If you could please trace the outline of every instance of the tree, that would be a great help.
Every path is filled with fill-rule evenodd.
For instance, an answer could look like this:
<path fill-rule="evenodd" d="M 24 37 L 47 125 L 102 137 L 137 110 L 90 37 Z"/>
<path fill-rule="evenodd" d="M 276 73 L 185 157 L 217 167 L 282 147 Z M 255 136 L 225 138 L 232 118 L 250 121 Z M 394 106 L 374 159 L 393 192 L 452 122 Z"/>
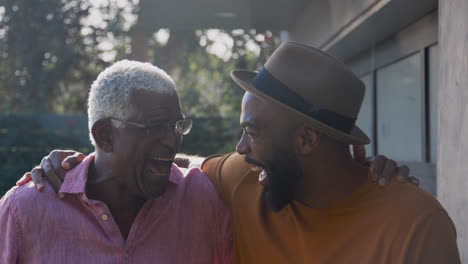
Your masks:
<path fill-rule="evenodd" d="M 201 117 L 210 117 L 237 118 L 240 111 L 240 103 L 243 93 L 230 79 L 230 72 L 237 68 L 250 69 L 254 70 L 259 68 L 269 55 L 279 44 L 279 39 L 270 32 L 258 33 L 254 30 L 235 30 L 231 31 L 217 30 L 173 31 L 171 29 L 167 43 L 161 43 L 153 38 L 149 45 L 150 52 L 149 59 L 152 63 L 166 69 L 175 80 L 179 90 L 179 94 L 183 103 L 185 111 L 192 116 Z M 213 52 L 214 47 L 222 52 Z M 218 39 L 225 39 L 224 43 Z"/>
<path fill-rule="evenodd" d="M 196 119 L 193 130 L 184 140 L 183 151 L 187 153 L 205 155 L 233 150 L 241 130 L 238 124 L 238 116 L 243 92 L 229 77 L 230 71 L 236 68 L 258 69 L 280 42 L 275 33 L 250 30 L 237 30 L 229 31 L 208 29 L 179 31 L 171 30 L 161 30 L 156 33 L 142 31 L 137 22 L 138 8 L 137 0 L 116 1 L 110 0 L 0 0 L 0 110 L 2 115 L 21 114 L 86 114 L 86 100 L 91 83 L 103 69 L 115 61 L 132 57 L 132 37 L 142 33 L 148 49 L 147 60 L 166 70 L 175 79 L 186 116 Z M 53 148 L 80 147 L 69 138 L 59 137 L 47 130 L 32 116 L 21 118 L 17 116 L 0 116 L 0 142 L 6 143 L 0 151 L 3 161 L 0 165 L 0 172 L 11 172 L 5 177 L 0 174 L 0 194 L 18 178 L 19 174 L 29 170 L 44 155 Z M 164 40 L 157 36 L 162 34 L 166 36 Z"/>
<path fill-rule="evenodd" d="M 2 67 L 2 82 L 9 96 L 7 102 L 2 102 L 2 112 L 24 112 L 45 111 L 50 104 L 50 100 L 59 83 L 71 68 L 77 67 L 84 55 L 82 47 L 81 25 L 80 20 L 88 15 L 87 1 L 81 0 L 64 1 L 48 0 L 38 0 L 33 2 L 25 0 L 2 0 L 0 4 L 4 9 L 4 14 L 0 26 L 3 32 L 1 40 L 1 55 L 4 59 Z"/>
<path fill-rule="evenodd" d="M 126 25 L 126 16 L 129 10 L 134 10 L 135 2 L 130 1 L 123 7 L 110 0 L 97 7 L 91 0 L 0 0 L 0 57 L 4 59 L 0 60 L 0 95 L 5 95 L 0 98 L 0 110 L 5 113 L 84 112 L 88 86 L 102 69 L 110 64 L 110 60 L 103 59 L 108 52 L 115 54 L 112 59 L 124 58 L 128 56 L 126 48 L 130 39 Z M 96 25 L 88 22 L 92 12 L 99 13 L 100 22 Z M 101 46 L 111 38 L 113 42 L 110 52 Z"/>
<path fill-rule="evenodd" d="M 192 154 L 210 155 L 209 154 L 233 151 L 241 132 L 241 128 L 238 124 L 241 99 L 244 93 L 230 78 L 230 72 L 237 68 L 250 69 L 254 70 L 259 68 L 269 55 L 279 44 L 279 39 L 270 32 L 264 32 L 260 34 L 253 30 L 246 31 L 242 30 L 227 31 L 219 30 L 175 31 L 170 30 L 167 42 L 161 43 L 156 38 L 152 38 L 149 44 L 149 60 L 154 64 L 166 69 L 174 79 L 178 87 L 178 91 L 184 111 L 188 116 L 197 118 L 194 128 L 183 145 L 183 150 Z"/>

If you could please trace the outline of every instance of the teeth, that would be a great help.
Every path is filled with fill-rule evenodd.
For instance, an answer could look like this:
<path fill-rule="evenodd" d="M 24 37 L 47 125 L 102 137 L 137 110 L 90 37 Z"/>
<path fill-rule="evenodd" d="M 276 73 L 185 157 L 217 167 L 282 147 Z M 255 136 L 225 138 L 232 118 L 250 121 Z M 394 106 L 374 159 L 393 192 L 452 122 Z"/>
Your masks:
<path fill-rule="evenodd" d="M 262 170 L 258 177 L 260 179 L 257 179 L 261 182 L 264 181 L 267 177 L 267 172 L 264 170 Z"/>
<path fill-rule="evenodd" d="M 174 159 L 170 158 L 154 158 L 155 161 L 171 161 Z"/>
<path fill-rule="evenodd" d="M 255 172 L 262 170 L 260 167 L 252 167 L 251 170 Z"/>

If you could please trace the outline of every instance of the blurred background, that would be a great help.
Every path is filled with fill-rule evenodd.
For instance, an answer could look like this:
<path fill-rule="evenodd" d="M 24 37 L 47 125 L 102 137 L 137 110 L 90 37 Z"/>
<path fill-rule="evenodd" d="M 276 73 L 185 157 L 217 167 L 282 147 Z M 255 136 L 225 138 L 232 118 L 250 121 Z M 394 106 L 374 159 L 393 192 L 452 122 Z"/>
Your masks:
<path fill-rule="evenodd" d="M 184 112 L 195 121 L 193 130 L 184 140 L 182 151 L 191 154 L 205 155 L 233 151 L 241 130 L 237 122 L 242 92 L 229 78 L 229 72 L 234 68 L 258 69 L 281 42 L 294 41 L 320 48 L 345 62 L 365 83 L 367 91 L 357 123 L 373 141 L 366 148 L 368 156 L 382 154 L 410 167 L 412 175 L 420 179 L 422 188 L 442 202 L 456 224 L 462 258 L 467 264 L 468 250 L 468 167 L 466 161 L 468 154 L 468 141 L 464 139 L 468 132 L 468 15 L 468 0 L 134 0 L 0 0 L 0 197 L 24 173 L 40 162 L 41 158 L 52 150 L 70 148 L 88 153 L 92 150 L 87 134 L 86 100 L 89 87 L 100 71 L 117 60 L 130 59 L 150 62 L 166 70 L 176 81 Z"/>
<path fill-rule="evenodd" d="M 236 68 L 256 69 L 280 43 L 277 31 L 246 29 L 149 28 L 142 16 L 140 2 L 132 0 L 62 0 L 40 0 L 36 1 L 22 0 L 0 0 L 0 186 L 0 195 L 9 189 L 24 172 L 28 171 L 53 149 L 73 149 L 88 153 L 92 150 L 87 134 L 86 101 L 90 85 L 104 68 L 120 59 L 133 59 L 150 62 L 167 71 L 176 82 L 184 113 L 195 121 L 193 130 L 184 139 L 182 152 L 204 156 L 233 151 L 241 131 L 238 121 L 243 90 L 238 88 L 230 79 L 229 72 Z M 183 16 L 173 12 L 174 19 L 183 21 Z"/>

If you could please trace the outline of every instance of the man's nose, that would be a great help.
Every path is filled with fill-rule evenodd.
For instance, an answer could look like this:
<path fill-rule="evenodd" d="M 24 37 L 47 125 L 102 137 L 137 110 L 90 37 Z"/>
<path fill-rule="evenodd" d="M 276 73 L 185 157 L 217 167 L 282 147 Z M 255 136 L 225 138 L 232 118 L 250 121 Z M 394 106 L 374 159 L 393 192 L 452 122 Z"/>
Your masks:
<path fill-rule="evenodd" d="M 251 151 L 250 146 L 250 140 L 246 134 L 244 133 L 243 133 L 237 145 L 236 146 L 236 151 L 240 154 L 244 155 L 249 153 Z"/>

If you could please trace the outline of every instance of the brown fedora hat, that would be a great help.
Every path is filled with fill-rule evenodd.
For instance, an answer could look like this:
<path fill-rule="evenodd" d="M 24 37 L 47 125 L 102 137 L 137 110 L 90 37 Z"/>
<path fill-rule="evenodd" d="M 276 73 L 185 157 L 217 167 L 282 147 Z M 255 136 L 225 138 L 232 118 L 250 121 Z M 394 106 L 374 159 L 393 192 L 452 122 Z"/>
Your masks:
<path fill-rule="evenodd" d="M 259 72 L 238 69 L 231 72 L 231 78 L 245 90 L 264 100 L 275 104 L 301 116 L 308 121 L 310 125 L 319 131 L 337 140 L 345 143 L 362 145 L 370 143 L 368 136 L 359 128 L 355 124 L 361 106 L 365 91 L 365 86 L 359 78 L 349 70 L 345 64 L 333 57 L 317 49 L 298 43 L 289 42 L 280 46 L 271 56 Z"/>

